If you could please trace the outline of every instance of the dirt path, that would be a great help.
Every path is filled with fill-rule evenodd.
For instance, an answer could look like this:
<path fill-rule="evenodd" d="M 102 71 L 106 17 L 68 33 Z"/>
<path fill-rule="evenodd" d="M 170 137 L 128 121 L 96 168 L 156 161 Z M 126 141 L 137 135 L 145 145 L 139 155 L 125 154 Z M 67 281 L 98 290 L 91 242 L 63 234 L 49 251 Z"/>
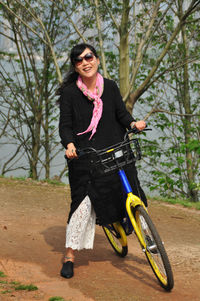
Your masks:
<path fill-rule="evenodd" d="M 151 202 L 149 212 L 164 241 L 173 269 L 175 281 L 175 287 L 171 293 L 167 293 L 160 287 L 151 270 L 134 236 L 129 237 L 129 255 L 123 259 L 116 257 L 108 243 L 101 228 L 97 227 L 94 250 L 80 252 L 77 256 L 75 268 L 75 277 L 69 280 L 65 280 L 59 276 L 65 239 L 65 226 L 69 204 L 69 189 L 65 187 L 34 183 L 30 181 L 16 181 L 0 178 L 0 270 L 8 277 L 0 277 L 0 300 L 24 300 L 28 301 L 35 300 L 43 300 L 48 301 L 50 297 L 61 296 L 67 301 L 116 301 L 120 300 L 135 301 L 169 300 L 174 301 L 200 301 L 200 291 L 199 287 L 200 273 L 200 212 L 175 206 L 164 205 L 157 202 Z M 33 284 L 39 288 L 35 291 L 18 291 L 14 289 L 16 281 L 26 284 Z"/>

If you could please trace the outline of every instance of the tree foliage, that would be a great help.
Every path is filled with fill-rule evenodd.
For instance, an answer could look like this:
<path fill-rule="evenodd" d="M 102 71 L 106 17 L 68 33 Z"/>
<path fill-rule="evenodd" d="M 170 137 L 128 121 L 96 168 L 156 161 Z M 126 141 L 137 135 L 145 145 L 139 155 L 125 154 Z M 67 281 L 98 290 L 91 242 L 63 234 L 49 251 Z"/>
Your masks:
<path fill-rule="evenodd" d="M 5 140 L 6 135 L 24 151 L 29 161 L 29 168 L 33 177 L 38 178 L 38 163 L 45 165 L 47 178 L 49 177 L 50 162 L 52 158 L 53 149 L 57 141 L 54 135 L 56 114 L 54 92 L 58 82 L 62 82 L 62 76 L 67 69 L 69 51 L 73 45 L 80 41 L 92 43 L 98 50 L 101 60 L 101 70 L 105 77 L 112 78 L 118 82 L 124 100 L 129 111 L 135 115 L 142 108 L 142 117 L 149 120 L 159 136 L 146 141 L 147 165 L 153 167 L 151 188 L 160 189 L 162 193 L 180 194 L 196 201 L 198 200 L 199 162 L 199 113 L 198 109 L 199 91 L 199 81 L 198 77 L 199 69 L 199 18 L 200 0 L 194 0 L 163 0 L 126 0 L 122 1 L 114 0 L 81 0 L 73 1 L 67 0 L 49 1 L 37 0 L 15 0 L 6 1 L 0 0 L 2 10 L 1 23 L 8 30 L 0 32 L 14 43 L 15 54 L 5 50 L 1 52 L 2 61 L 1 66 L 1 84 L 4 88 L 1 100 L 5 106 L 1 119 L 3 129 L 1 134 Z M 12 68 L 12 72 L 4 71 L 5 61 Z M 8 166 L 15 156 L 6 164 L 5 171 L 9 170 Z M 45 152 L 45 158 L 40 156 Z"/>

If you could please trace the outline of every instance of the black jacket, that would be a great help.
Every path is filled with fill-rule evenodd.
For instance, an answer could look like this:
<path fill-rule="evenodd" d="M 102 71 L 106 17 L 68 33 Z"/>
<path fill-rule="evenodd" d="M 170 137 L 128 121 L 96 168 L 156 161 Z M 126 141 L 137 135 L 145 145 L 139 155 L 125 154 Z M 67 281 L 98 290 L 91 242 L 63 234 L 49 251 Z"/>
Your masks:
<path fill-rule="evenodd" d="M 89 140 L 91 132 L 78 136 L 77 133 L 85 131 L 88 127 L 92 118 L 93 104 L 80 90 L 74 82 L 65 88 L 60 98 L 60 114 L 59 131 L 62 145 L 66 148 L 69 143 L 73 142 L 77 148 L 93 147 L 97 149 L 101 149 L 122 141 L 127 128 L 129 128 L 131 122 L 135 120 L 126 109 L 118 88 L 114 81 L 104 79 L 104 90 L 101 98 L 103 102 L 103 112 L 96 131 L 91 140 Z M 95 178 L 91 173 L 92 166 L 89 158 L 83 158 L 71 161 L 68 165 L 69 167 L 69 179 L 71 190 L 71 195 L 72 201 L 69 219 L 86 195 L 89 195 L 97 215 L 98 223 L 102 224 L 109 223 L 116 221 L 123 217 L 124 213 L 122 199 L 123 193 L 118 175 L 107 176 L 100 179 Z M 132 171 L 137 178 L 137 173 L 133 165 Z"/>
<path fill-rule="evenodd" d="M 113 81 L 104 78 L 104 90 L 101 98 L 103 102 L 103 112 L 96 131 L 90 142 L 89 139 L 91 132 L 77 136 L 77 133 L 85 131 L 88 127 L 92 118 L 93 104 L 80 90 L 74 83 L 65 88 L 60 99 L 60 118 L 59 131 L 62 144 L 66 148 L 68 143 L 74 142 L 75 146 L 81 148 L 88 146 L 92 146 L 97 149 L 100 149 L 118 142 L 122 140 L 126 129 L 134 119 L 127 111 L 117 86 Z"/>

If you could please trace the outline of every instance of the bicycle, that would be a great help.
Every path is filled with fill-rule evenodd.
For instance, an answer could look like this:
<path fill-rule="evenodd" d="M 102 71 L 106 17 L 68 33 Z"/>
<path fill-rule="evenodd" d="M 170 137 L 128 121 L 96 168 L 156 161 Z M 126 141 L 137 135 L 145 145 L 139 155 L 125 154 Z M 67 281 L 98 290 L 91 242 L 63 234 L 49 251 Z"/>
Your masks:
<path fill-rule="evenodd" d="M 127 256 L 128 250 L 127 235 L 134 233 L 137 237 L 142 249 L 146 256 L 147 260 L 160 284 L 166 291 L 170 291 L 174 285 L 173 275 L 172 270 L 166 251 L 159 235 L 149 215 L 145 206 L 140 198 L 133 194 L 132 190 L 123 167 L 141 159 L 141 151 L 138 139 L 134 138 L 129 138 L 128 134 L 135 132 L 135 134 L 139 133 L 138 129 L 133 129 L 127 132 L 122 142 L 101 150 L 97 150 L 93 148 L 87 148 L 77 151 L 78 156 L 87 155 L 92 153 L 95 154 L 93 162 L 94 162 L 94 167 L 103 174 L 109 174 L 107 173 L 118 171 L 119 176 L 127 197 L 125 201 L 127 217 L 124 221 L 120 221 L 102 227 L 107 238 L 112 247 L 118 256 L 123 257 Z"/>

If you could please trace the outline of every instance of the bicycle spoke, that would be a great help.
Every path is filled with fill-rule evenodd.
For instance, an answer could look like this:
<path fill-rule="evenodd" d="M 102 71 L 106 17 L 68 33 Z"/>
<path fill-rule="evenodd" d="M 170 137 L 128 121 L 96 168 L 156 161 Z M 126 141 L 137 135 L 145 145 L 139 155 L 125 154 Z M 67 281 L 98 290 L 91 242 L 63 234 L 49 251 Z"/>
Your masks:
<path fill-rule="evenodd" d="M 107 225 L 103 227 L 104 232 L 109 242 L 116 253 L 118 255 L 121 257 L 125 257 L 126 256 L 128 251 L 126 234 L 125 233 L 123 227 L 119 224 L 121 223 L 117 223 L 113 224 Z"/>
<path fill-rule="evenodd" d="M 142 245 L 142 247 L 145 252 L 148 261 L 153 271 L 156 276 L 162 287 L 169 291 L 172 289 L 174 284 L 172 270 L 163 244 L 158 233 L 147 212 L 140 205 L 135 209 L 133 209 L 133 212 L 142 237 L 144 241 L 145 245 Z"/>

